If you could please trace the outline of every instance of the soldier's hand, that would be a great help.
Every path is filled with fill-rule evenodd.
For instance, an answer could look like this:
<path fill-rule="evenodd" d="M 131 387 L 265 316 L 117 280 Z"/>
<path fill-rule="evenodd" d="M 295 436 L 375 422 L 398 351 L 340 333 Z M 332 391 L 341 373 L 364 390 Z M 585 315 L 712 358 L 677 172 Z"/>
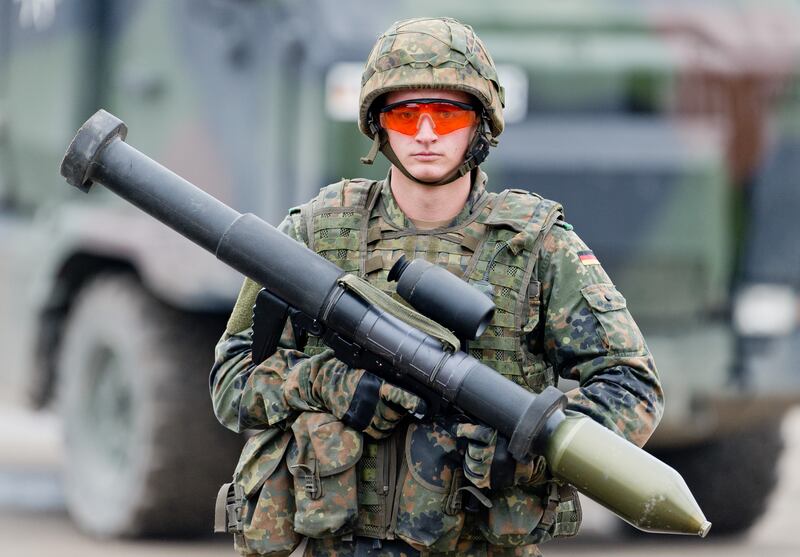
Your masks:
<path fill-rule="evenodd" d="M 362 430 L 374 439 L 381 439 L 390 435 L 398 423 L 407 415 L 422 416 L 425 411 L 425 404 L 423 400 L 409 392 L 379 379 L 380 383 L 377 400 L 368 425 Z"/>
<path fill-rule="evenodd" d="M 456 430 L 456 435 L 463 447 L 464 460 L 463 464 L 465 476 L 478 488 L 500 489 L 514 485 L 533 485 L 543 482 L 546 478 L 546 464 L 543 457 L 537 456 L 527 463 L 516 461 L 508 451 L 506 440 L 498 435 L 496 430 L 482 425 L 467 423 L 459 423 Z"/>
<path fill-rule="evenodd" d="M 324 385 L 315 385 L 314 390 L 318 392 L 327 409 L 349 427 L 365 433 L 376 439 L 380 439 L 389 436 L 397 424 L 408 414 L 422 416 L 425 411 L 425 404 L 423 400 L 411 393 L 386 382 L 369 372 L 359 369 L 348 369 L 342 373 L 341 368 L 338 372 L 330 375 Z"/>

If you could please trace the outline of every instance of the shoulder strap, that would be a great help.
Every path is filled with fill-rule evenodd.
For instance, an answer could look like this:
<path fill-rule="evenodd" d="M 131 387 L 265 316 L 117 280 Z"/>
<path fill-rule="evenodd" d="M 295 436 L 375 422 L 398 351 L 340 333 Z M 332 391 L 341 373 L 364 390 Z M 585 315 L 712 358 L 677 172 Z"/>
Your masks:
<path fill-rule="evenodd" d="M 541 196 L 523 190 L 509 189 L 498 194 L 492 201 L 492 211 L 485 219 L 484 223 L 490 226 L 500 227 L 504 226 L 521 232 L 530 222 L 535 220 L 537 213 L 537 208 L 544 200 Z"/>
<path fill-rule="evenodd" d="M 369 199 L 373 186 L 376 182 L 372 180 L 360 179 L 345 179 L 339 182 L 323 187 L 314 201 L 315 208 L 314 214 L 325 212 L 326 213 L 334 213 L 342 211 L 347 211 L 355 209 L 364 209 Z"/>
<path fill-rule="evenodd" d="M 359 275 L 362 279 L 366 276 L 367 260 L 369 237 L 369 228 L 370 218 L 378 199 L 380 198 L 380 192 L 382 188 L 382 182 L 374 181 L 370 184 L 367 194 L 365 196 L 364 212 L 361 224 L 359 243 Z"/>
<path fill-rule="evenodd" d="M 530 295 L 534 295 L 539 298 L 541 287 L 537 280 L 534 293 L 530 291 L 532 278 L 536 275 L 538 267 L 540 250 L 545 238 L 552 228 L 559 220 L 563 220 L 563 209 L 560 204 L 543 198 L 539 207 L 542 211 L 536 211 L 540 216 L 537 226 L 536 235 L 531 244 L 528 260 L 522 282 L 522 288 L 528 290 L 527 297 L 524 291 L 520 294 L 518 305 L 515 312 L 515 323 L 519 331 L 524 326 Z"/>
<path fill-rule="evenodd" d="M 518 233 L 514 242 L 509 242 L 508 246 L 515 254 L 525 247 L 531 247 L 538 232 L 538 224 L 541 217 L 541 211 L 551 202 L 524 190 L 508 189 L 496 194 L 492 194 L 487 205 L 490 210 L 487 214 L 483 214 L 479 217 L 478 222 L 487 226 L 486 232 L 469 263 L 464 276 L 470 276 L 476 267 L 481 253 L 496 234 L 493 233 L 493 229 L 510 229 Z"/>
<path fill-rule="evenodd" d="M 313 251 L 315 251 L 314 240 L 314 229 L 312 216 L 314 211 L 314 203 L 317 199 L 314 199 L 306 203 L 301 206 L 300 215 L 302 224 L 305 228 L 306 242 L 307 247 Z"/>
<path fill-rule="evenodd" d="M 314 243 L 315 234 L 314 217 L 319 214 L 326 213 L 338 213 L 355 210 L 364 212 L 365 217 L 362 223 L 361 237 L 362 254 L 366 253 L 366 245 L 368 218 L 379 196 L 382 183 L 374 180 L 352 179 L 354 180 L 345 180 L 323 187 L 317 196 L 309 202 L 301 206 L 300 215 L 307 239 L 307 245 L 312 251 L 316 251 Z"/>

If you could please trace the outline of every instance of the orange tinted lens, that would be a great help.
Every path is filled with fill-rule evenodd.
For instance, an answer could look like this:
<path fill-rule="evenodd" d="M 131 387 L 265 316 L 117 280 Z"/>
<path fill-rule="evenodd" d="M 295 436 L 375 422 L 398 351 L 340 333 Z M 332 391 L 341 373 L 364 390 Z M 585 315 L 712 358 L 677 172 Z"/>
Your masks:
<path fill-rule="evenodd" d="M 400 105 L 380 114 L 380 122 L 383 127 L 408 135 L 416 135 L 420 117 L 424 114 L 429 115 L 433 123 L 435 132 L 440 136 L 473 125 L 476 121 L 476 113 L 472 110 L 463 109 L 457 106 L 445 103 L 410 103 L 405 105 Z"/>
<path fill-rule="evenodd" d="M 429 105 L 430 109 L 430 113 L 434 122 L 436 134 L 447 134 L 459 129 L 471 126 L 476 120 L 476 113 L 472 110 L 463 109 L 456 106 L 444 103 L 433 103 Z"/>
<path fill-rule="evenodd" d="M 415 135 L 417 131 L 417 125 L 421 112 L 420 107 L 424 105 L 414 104 L 416 105 L 403 105 L 395 107 L 388 111 L 380 114 L 380 122 L 383 127 L 389 129 L 408 135 Z"/>

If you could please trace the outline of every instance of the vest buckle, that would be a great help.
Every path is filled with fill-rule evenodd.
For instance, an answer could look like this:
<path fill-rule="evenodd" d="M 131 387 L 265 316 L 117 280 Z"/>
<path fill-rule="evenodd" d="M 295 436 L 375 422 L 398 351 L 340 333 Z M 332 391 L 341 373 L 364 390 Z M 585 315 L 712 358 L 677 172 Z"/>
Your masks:
<path fill-rule="evenodd" d="M 297 464 L 289 467 L 292 469 L 300 469 L 303 476 L 303 487 L 305 492 L 311 500 L 319 500 L 322 496 L 322 487 L 319 473 L 319 469 L 316 459 L 310 459 L 308 464 Z"/>

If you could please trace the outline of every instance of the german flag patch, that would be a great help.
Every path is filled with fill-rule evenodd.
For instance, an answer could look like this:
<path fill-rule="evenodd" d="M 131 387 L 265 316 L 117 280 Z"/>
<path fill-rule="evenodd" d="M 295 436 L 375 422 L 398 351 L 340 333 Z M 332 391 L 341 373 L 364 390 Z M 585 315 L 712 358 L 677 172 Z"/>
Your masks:
<path fill-rule="evenodd" d="M 578 252 L 578 256 L 581 263 L 585 265 L 600 265 L 600 263 L 596 257 L 591 250 L 587 250 Z"/>

